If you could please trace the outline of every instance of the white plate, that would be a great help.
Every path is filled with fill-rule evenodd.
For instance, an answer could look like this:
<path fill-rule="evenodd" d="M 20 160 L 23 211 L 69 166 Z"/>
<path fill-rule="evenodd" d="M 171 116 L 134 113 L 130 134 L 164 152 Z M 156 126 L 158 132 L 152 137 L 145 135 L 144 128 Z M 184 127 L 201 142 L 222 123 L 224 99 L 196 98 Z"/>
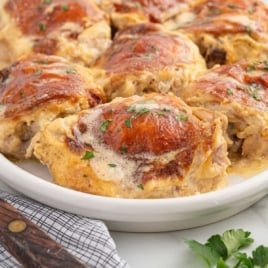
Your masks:
<path fill-rule="evenodd" d="M 53 183 L 46 167 L 32 161 L 27 161 L 19 163 L 12 163 L 0 153 L 0 179 L 12 188 L 21 193 L 38 201 L 56 208 L 82 215 L 100 219 L 105 221 L 110 230 L 138 232 L 152 232 L 177 230 L 195 227 L 215 222 L 233 215 L 247 208 L 267 194 L 268 190 L 268 170 L 246 180 L 238 177 L 229 177 L 231 185 L 224 189 L 204 194 L 186 197 L 163 199 L 143 200 L 113 198 L 97 196 L 76 191 L 59 186 Z"/>

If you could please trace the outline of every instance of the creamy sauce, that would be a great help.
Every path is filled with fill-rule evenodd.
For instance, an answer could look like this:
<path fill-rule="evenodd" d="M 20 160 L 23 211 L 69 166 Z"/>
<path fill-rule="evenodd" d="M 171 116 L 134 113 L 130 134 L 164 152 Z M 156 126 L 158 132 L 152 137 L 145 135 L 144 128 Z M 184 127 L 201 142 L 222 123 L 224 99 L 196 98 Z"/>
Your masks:
<path fill-rule="evenodd" d="M 235 174 L 239 175 L 244 178 L 247 179 L 253 176 L 258 174 L 258 173 L 262 172 L 268 168 L 268 157 L 260 159 L 253 159 L 255 160 L 249 159 L 232 159 L 232 163 L 227 172 L 228 172 L 229 175 L 235 175 Z"/>
<path fill-rule="evenodd" d="M 97 119 L 102 112 L 102 108 L 96 109 L 84 115 L 81 119 L 87 126 L 88 128 L 86 132 L 82 133 L 76 128 L 74 128 L 78 140 L 85 144 L 89 144 L 93 147 L 94 151 L 94 157 L 90 161 L 90 165 L 96 175 L 103 180 L 107 180 L 122 181 L 133 177 L 135 172 L 137 168 L 137 162 L 129 159 L 108 148 L 97 139 L 94 134 L 94 127 L 96 127 Z"/>
<path fill-rule="evenodd" d="M 118 152 L 104 144 L 96 135 L 96 128 L 99 129 L 99 121 L 98 119 L 102 112 L 102 108 L 97 108 L 86 113 L 81 117 L 79 122 L 86 125 L 87 127 L 86 131 L 80 131 L 78 124 L 74 128 L 74 133 L 80 144 L 90 144 L 93 150 L 94 157 L 90 159 L 90 166 L 94 172 L 100 179 L 105 180 L 119 181 L 126 185 L 130 185 L 140 183 L 145 172 L 149 172 L 153 167 L 152 163 L 155 161 L 160 164 L 165 165 L 176 158 L 174 157 L 178 154 L 178 150 L 174 150 L 157 156 L 151 153 L 140 153 L 135 157 L 131 157 Z M 157 109 L 161 108 L 172 109 L 173 107 L 152 101 L 146 101 L 142 102 L 137 102 L 133 104 L 136 110 L 145 109 Z"/>

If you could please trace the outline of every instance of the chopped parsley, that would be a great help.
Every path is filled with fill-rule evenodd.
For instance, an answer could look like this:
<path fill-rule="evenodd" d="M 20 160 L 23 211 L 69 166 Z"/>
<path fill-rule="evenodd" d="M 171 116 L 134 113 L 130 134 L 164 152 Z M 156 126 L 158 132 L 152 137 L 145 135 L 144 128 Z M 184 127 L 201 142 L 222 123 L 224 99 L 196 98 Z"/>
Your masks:
<path fill-rule="evenodd" d="M 155 112 L 160 116 L 165 116 L 166 114 L 166 112 L 164 111 L 157 111 L 159 112 Z"/>
<path fill-rule="evenodd" d="M 227 95 L 233 95 L 234 94 L 233 89 L 229 88 L 227 88 L 226 91 Z"/>
<path fill-rule="evenodd" d="M 129 119 L 125 120 L 125 125 L 127 128 L 131 128 L 132 126 L 131 118 L 127 118 Z"/>
<path fill-rule="evenodd" d="M 113 163 L 109 163 L 108 166 L 113 167 L 113 168 L 117 166 L 117 165 Z"/>
<path fill-rule="evenodd" d="M 69 74 L 76 74 L 77 72 L 77 71 L 73 69 L 70 69 L 66 70 L 66 73 Z"/>
<path fill-rule="evenodd" d="M 67 4 L 63 4 L 62 6 L 62 10 L 66 12 L 67 11 L 69 10 L 69 6 Z"/>
<path fill-rule="evenodd" d="M 268 60 L 264 60 L 263 63 L 264 65 L 268 67 Z"/>
<path fill-rule="evenodd" d="M 138 111 L 138 115 L 142 115 L 149 112 L 150 110 L 147 108 L 142 108 L 142 109 Z"/>
<path fill-rule="evenodd" d="M 94 153 L 91 151 L 89 151 L 87 150 L 84 155 L 83 155 L 81 159 L 83 160 L 87 160 L 93 158 L 94 157 Z"/>
<path fill-rule="evenodd" d="M 263 71 L 268 71 L 268 61 L 266 60 L 264 60 L 263 63 L 264 64 Z"/>
<path fill-rule="evenodd" d="M 209 11 L 210 15 L 220 15 L 222 13 L 221 9 L 220 9 L 217 7 L 213 5 L 211 7 L 210 5 Z"/>
<path fill-rule="evenodd" d="M 256 83 L 251 83 L 253 84 L 248 85 L 246 88 L 251 96 L 251 97 L 257 101 L 261 101 L 261 96 L 256 92 L 259 90 L 263 89 L 261 85 Z"/>
<path fill-rule="evenodd" d="M 40 23 L 39 26 L 39 30 L 41 31 L 45 31 L 46 29 L 46 24 L 44 23 Z"/>
<path fill-rule="evenodd" d="M 151 56 L 153 55 L 149 53 L 145 53 L 144 56 L 144 57 L 149 58 L 153 57 Z"/>
<path fill-rule="evenodd" d="M 100 128 L 101 131 L 104 132 L 107 130 L 108 126 L 112 121 L 112 119 L 109 119 L 105 120 L 101 123 Z"/>
<path fill-rule="evenodd" d="M 247 71 L 245 72 L 250 72 L 255 70 L 256 69 L 255 66 L 246 66 L 245 70 Z"/>
<path fill-rule="evenodd" d="M 252 99 L 255 99 L 257 101 L 261 101 L 262 100 L 260 95 L 257 94 L 257 92 L 253 92 L 251 96 L 254 98 Z"/>
<path fill-rule="evenodd" d="M 247 34 L 250 35 L 252 34 L 252 28 L 250 26 L 246 26 L 245 29 Z"/>
<path fill-rule="evenodd" d="M 249 85 L 248 84 L 248 88 L 250 91 L 254 91 L 263 89 L 262 85 L 254 82 L 252 83 Z"/>
<path fill-rule="evenodd" d="M 33 62 L 36 64 L 40 64 L 45 65 L 43 64 L 48 64 L 48 61 L 46 60 L 34 60 Z"/>
<path fill-rule="evenodd" d="M 156 112 L 159 116 L 165 116 L 166 114 L 171 112 L 171 110 L 166 108 L 164 108 L 160 111 Z"/>
<path fill-rule="evenodd" d="M 44 1 L 45 4 L 49 4 L 53 1 L 51 0 L 44 0 Z"/>
<path fill-rule="evenodd" d="M 255 10 L 251 8 L 252 9 L 248 9 L 248 13 L 250 14 L 254 14 Z"/>
<path fill-rule="evenodd" d="M 121 153 L 124 154 L 126 153 L 128 148 L 127 145 L 122 145 L 121 148 Z"/>
<path fill-rule="evenodd" d="M 20 97 L 21 98 L 25 98 L 26 96 L 27 95 L 23 92 L 21 92 L 19 93 Z"/>
<path fill-rule="evenodd" d="M 144 185 L 143 184 L 139 184 L 136 186 L 142 190 L 144 190 Z"/>
<path fill-rule="evenodd" d="M 34 75 L 37 76 L 41 75 L 42 74 L 42 70 L 38 70 L 36 71 L 35 71 Z"/>
<path fill-rule="evenodd" d="M 129 112 L 135 112 L 136 110 L 136 106 L 134 105 L 127 107 L 126 111 Z"/>
<path fill-rule="evenodd" d="M 178 114 L 175 116 L 176 120 L 181 121 L 187 121 L 188 120 L 188 116 L 184 114 Z"/>
<path fill-rule="evenodd" d="M 205 263 L 209 268 L 213 267 L 222 268 L 232 268 L 230 267 L 239 268 L 263 268 L 268 267 L 268 247 L 261 245 L 256 248 L 252 251 L 251 256 L 249 256 L 240 250 L 252 245 L 251 244 L 255 241 L 250 237 L 251 233 L 242 229 L 231 229 L 226 231 L 221 235 L 217 234 L 210 237 L 207 242 L 203 244 L 195 240 L 186 240 L 185 242 L 195 254 L 202 258 Z"/>
<path fill-rule="evenodd" d="M 231 9 L 238 9 L 240 7 L 234 4 L 228 4 L 227 6 Z"/>

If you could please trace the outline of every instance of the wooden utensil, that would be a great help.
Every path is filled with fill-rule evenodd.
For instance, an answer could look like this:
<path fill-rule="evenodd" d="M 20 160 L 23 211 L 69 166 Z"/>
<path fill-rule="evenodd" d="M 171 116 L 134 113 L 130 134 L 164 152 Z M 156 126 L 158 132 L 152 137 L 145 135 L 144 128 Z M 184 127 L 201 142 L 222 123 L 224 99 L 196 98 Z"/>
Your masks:
<path fill-rule="evenodd" d="M 43 231 L 36 225 L 24 216 L 15 208 L 2 199 L 0 197 L 0 243 L 25 267 L 33 268 L 38 267 L 43 268 L 47 267 L 52 268 L 82 268 L 89 267 L 79 261 L 60 245 L 53 240 Z"/>

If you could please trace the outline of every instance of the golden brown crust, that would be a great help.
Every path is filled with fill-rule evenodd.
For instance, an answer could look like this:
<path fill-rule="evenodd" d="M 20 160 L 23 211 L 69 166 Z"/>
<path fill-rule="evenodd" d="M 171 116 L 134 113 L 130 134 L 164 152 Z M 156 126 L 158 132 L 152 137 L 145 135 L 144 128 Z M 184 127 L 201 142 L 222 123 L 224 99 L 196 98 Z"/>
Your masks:
<path fill-rule="evenodd" d="M 215 36 L 219 36 L 232 33 L 234 34 L 243 33 L 249 34 L 258 35 L 267 34 L 267 6 L 261 1 L 241 0 L 237 1 L 211 0 L 201 0 L 193 2 L 191 10 L 194 14 L 194 19 L 181 27 L 195 33 L 209 33 Z"/>
<path fill-rule="evenodd" d="M 90 71 L 84 67 L 73 64 L 60 57 L 37 54 L 22 59 L 0 72 L 1 81 L 0 88 L 0 101 L 1 105 L 0 120 L 0 125 L 4 130 L 0 136 L 0 152 L 22 157 L 25 152 L 24 143 L 28 143 L 34 134 L 47 122 L 55 118 L 71 114 L 86 108 L 96 106 L 97 104 L 105 102 L 106 98 L 101 88 L 95 85 Z M 11 145 L 14 141 L 14 146 Z"/>
<path fill-rule="evenodd" d="M 172 92 L 179 96 L 181 89 L 187 86 L 188 82 L 195 78 L 200 72 L 205 70 L 205 64 L 196 46 L 185 36 L 178 33 L 164 30 L 161 26 L 150 23 L 136 25 L 122 30 L 116 34 L 112 44 L 98 60 L 95 64 L 94 67 L 104 70 L 104 76 L 105 90 L 109 99 L 120 96 L 127 97 L 136 94 L 141 94 L 151 92 L 159 92 L 163 93 Z"/>
<path fill-rule="evenodd" d="M 122 29 L 135 24 L 140 23 L 150 22 L 164 24 L 169 24 L 176 20 L 176 15 L 183 13 L 188 7 L 189 0 L 135 0 L 131 1 L 117 0 L 101 0 L 99 6 L 105 11 L 109 14 L 111 18 L 111 22 L 116 29 Z"/>
<path fill-rule="evenodd" d="M 244 62 L 216 67 L 212 69 L 198 79 L 186 90 L 182 96 L 188 104 L 198 106 L 202 106 L 222 112 L 228 117 L 229 125 L 229 133 L 233 141 L 231 149 L 242 154 L 242 156 L 252 158 L 266 156 L 268 152 L 268 138 L 267 134 L 268 118 L 267 114 L 268 108 L 267 94 L 268 84 L 268 72 L 267 74 L 268 64 L 266 61 L 252 63 Z M 258 142 L 259 146 L 255 147 Z"/>
<path fill-rule="evenodd" d="M 64 56 L 69 60 L 87 65 L 91 65 L 94 60 L 110 45 L 110 30 L 109 21 L 106 15 L 91 1 L 81 0 L 77 1 L 69 0 L 65 1 L 59 0 L 48 1 L 30 0 L 5 0 L 1 2 L 0 12 L 1 18 L 0 29 L 0 43 L 8 51 L 9 57 L 8 62 L 2 64 L 10 64 L 19 57 L 33 53 L 31 52 Z M 0 60 L 6 55 L 1 55 Z"/>
<path fill-rule="evenodd" d="M 192 6 L 189 10 L 189 21 L 184 21 L 180 26 L 180 30 L 186 33 L 199 47 L 206 60 L 209 68 L 216 64 L 234 63 L 242 59 L 252 60 L 259 59 L 265 59 L 268 51 L 267 45 L 268 23 L 268 9 L 266 4 L 261 1 L 242 0 L 236 1 L 212 0 L 199 0 L 193 2 Z"/>
<path fill-rule="evenodd" d="M 192 109 L 177 97 L 158 94 L 149 94 L 142 97 L 118 98 L 111 102 L 63 119 L 56 120 L 50 124 L 34 139 L 32 146 L 35 156 L 48 167 L 57 184 L 95 194 L 131 198 L 148 198 L 181 196 L 214 190 L 226 184 L 224 177 L 229 161 L 227 157 L 227 146 L 223 135 L 226 127 L 226 119 L 218 114 L 204 109 Z"/>

